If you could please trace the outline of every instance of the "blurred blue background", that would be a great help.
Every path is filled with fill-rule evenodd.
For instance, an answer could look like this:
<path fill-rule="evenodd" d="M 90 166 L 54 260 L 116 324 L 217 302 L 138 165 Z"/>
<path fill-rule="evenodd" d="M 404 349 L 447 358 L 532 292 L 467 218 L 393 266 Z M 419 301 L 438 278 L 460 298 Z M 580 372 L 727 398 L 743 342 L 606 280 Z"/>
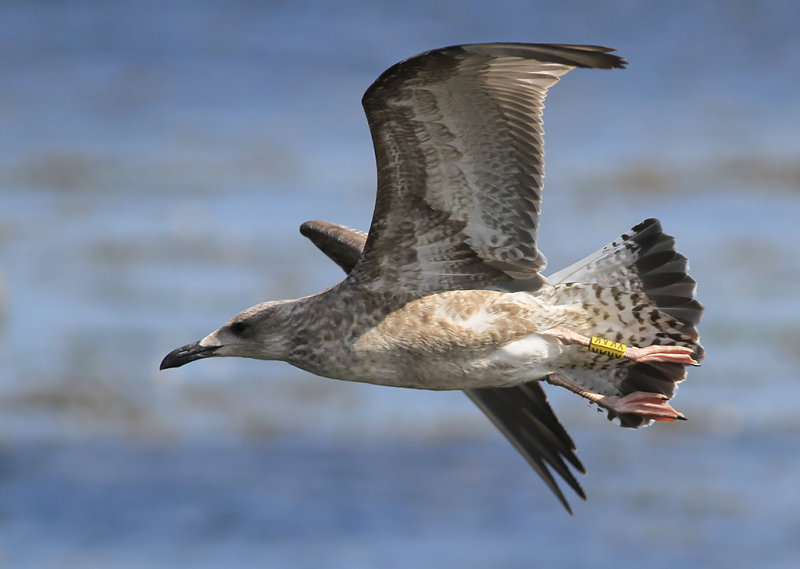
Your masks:
<path fill-rule="evenodd" d="M 800 463 L 799 298 L 800 132 L 800 4 L 791 0 L 676 3 L 627 1 L 347 2 L 127 2 L 3 2 L 0 6 L 0 555 L 0 567 L 50 568 L 223 567 L 627 567 L 794 568 L 800 558 Z M 524 461 L 462 394 L 413 392 L 318 379 L 282 363 L 219 359 L 159 373 L 158 362 L 170 349 L 203 336 L 236 312 L 263 300 L 312 294 L 342 277 L 338 269 L 300 236 L 296 227 L 306 219 L 323 218 L 367 229 L 376 181 L 370 138 L 360 105 L 361 94 L 384 68 L 421 50 L 480 40 L 592 43 L 615 47 L 631 63 L 626 71 L 574 71 L 552 90 L 546 113 L 548 171 L 540 242 L 554 270 L 592 251 L 646 217 L 658 216 L 690 260 L 707 311 L 701 329 L 709 358 L 682 386 L 674 405 L 691 419 L 685 423 L 622 431 L 576 397 L 550 390 L 552 403 L 574 438 L 590 475 L 581 478 L 590 501 L 571 500 L 577 514 L 569 518 Z"/>

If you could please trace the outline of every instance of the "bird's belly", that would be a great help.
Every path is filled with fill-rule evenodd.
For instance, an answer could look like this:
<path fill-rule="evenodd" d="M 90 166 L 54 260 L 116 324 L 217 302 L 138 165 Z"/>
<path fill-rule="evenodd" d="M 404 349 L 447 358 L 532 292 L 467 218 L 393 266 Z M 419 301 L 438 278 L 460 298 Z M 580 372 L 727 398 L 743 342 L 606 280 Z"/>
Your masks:
<path fill-rule="evenodd" d="M 350 368 L 348 376 L 342 379 L 400 387 L 436 390 L 458 390 L 489 387 L 506 387 L 539 379 L 556 370 L 555 362 L 561 353 L 561 344 L 554 338 L 537 334 L 532 334 L 498 348 L 477 353 L 471 350 L 453 350 L 445 354 L 398 353 L 382 355 L 387 357 L 370 358 L 363 366 L 357 365 Z"/>
<path fill-rule="evenodd" d="M 496 350 L 475 368 L 474 372 L 476 387 L 499 387 L 515 385 L 542 378 L 558 369 L 555 364 L 562 352 L 562 344 L 554 338 L 538 334 L 532 334 L 519 340 L 514 341 Z M 481 367 L 485 370 L 482 374 Z"/>
<path fill-rule="evenodd" d="M 498 349 L 490 356 L 490 360 L 498 367 L 519 368 L 530 370 L 535 369 L 550 370 L 552 363 L 562 354 L 562 345 L 560 341 L 551 336 L 534 333 L 506 345 Z M 549 374 L 552 371 L 544 371 Z"/>

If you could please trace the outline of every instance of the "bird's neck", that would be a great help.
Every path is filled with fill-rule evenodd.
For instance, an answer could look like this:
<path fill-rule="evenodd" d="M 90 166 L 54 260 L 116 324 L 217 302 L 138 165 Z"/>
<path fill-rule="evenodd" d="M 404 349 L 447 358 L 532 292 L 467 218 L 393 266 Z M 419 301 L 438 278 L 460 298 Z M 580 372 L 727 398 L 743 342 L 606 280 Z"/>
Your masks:
<path fill-rule="evenodd" d="M 287 322 L 291 322 L 291 329 L 287 329 L 290 340 L 288 353 L 284 360 L 300 368 L 325 377 L 342 378 L 349 372 L 353 357 L 352 348 L 356 341 L 367 331 L 375 327 L 391 312 L 402 305 L 408 299 L 398 299 L 393 296 L 356 289 L 351 283 L 344 281 L 330 289 L 311 296 L 298 299 L 286 304 Z"/>

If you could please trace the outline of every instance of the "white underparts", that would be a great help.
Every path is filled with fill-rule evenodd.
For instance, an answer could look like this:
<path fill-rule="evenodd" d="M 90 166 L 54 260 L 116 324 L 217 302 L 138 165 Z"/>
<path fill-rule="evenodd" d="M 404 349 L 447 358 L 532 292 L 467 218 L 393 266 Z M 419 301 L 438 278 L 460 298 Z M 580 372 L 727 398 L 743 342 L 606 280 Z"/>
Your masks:
<path fill-rule="evenodd" d="M 555 363 L 562 352 L 562 345 L 557 339 L 539 334 L 533 334 L 521 339 L 510 343 L 494 352 L 491 357 L 492 362 L 500 366 L 514 371 L 520 375 L 515 381 L 522 382 L 539 378 L 555 370 Z"/>

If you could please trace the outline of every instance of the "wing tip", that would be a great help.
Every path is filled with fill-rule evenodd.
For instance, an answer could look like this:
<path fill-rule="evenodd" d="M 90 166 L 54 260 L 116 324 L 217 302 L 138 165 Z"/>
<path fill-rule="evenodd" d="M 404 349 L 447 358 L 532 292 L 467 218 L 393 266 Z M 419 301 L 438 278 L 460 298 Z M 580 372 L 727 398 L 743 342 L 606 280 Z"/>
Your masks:
<path fill-rule="evenodd" d="M 301 234 L 311 240 L 313 244 L 343 269 L 348 274 L 353 270 L 360 260 L 366 239 L 366 234 L 358 230 L 330 222 L 319 220 L 312 220 L 302 223 L 299 229 Z"/>
<path fill-rule="evenodd" d="M 454 65 L 468 54 L 492 57 L 519 57 L 523 59 L 533 59 L 546 63 L 560 64 L 572 67 L 606 69 L 624 68 L 629 64 L 624 58 L 613 53 L 616 49 L 604 46 L 594 45 L 509 42 L 496 42 L 494 43 L 476 43 L 458 44 L 427 50 L 397 62 L 382 73 L 364 94 L 361 104 L 365 105 L 374 88 L 399 71 L 413 69 L 423 61 L 438 59 L 440 65 Z"/>
<path fill-rule="evenodd" d="M 604 46 L 594 45 L 583 45 L 562 44 L 554 46 L 573 50 L 586 52 L 596 59 L 598 64 L 592 67 L 607 69 L 621 68 L 625 68 L 630 63 L 621 56 L 616 54 L 617 49 Z M 584 65 L 578 65 L 580 68 Z"/>
<path fill-rule="evenodd" d="M 529 43 L 511 43 L 504 43 L 468 44 L 452 47 L 461 49 L 465 51 L 481 53 L 492 56 L 514 56 L 535 59 L 548 63 L 557 63 L 576 67 L 605 69 L 624 68 L 629 64 L 624 58 L 614 53 L 617 49 L 598 45 L 571 44 Z"/>

